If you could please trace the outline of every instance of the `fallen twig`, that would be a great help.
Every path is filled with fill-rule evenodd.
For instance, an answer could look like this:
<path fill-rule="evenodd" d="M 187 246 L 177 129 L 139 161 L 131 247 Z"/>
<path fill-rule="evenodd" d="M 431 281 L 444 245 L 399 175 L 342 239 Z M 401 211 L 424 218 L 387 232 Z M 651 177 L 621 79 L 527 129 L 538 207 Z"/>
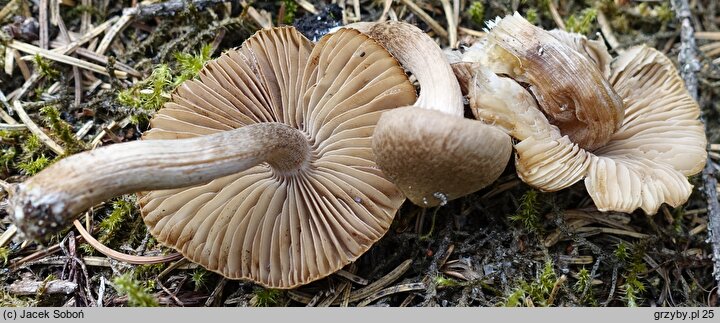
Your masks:
<path fill-rule="evenodd" d="M 46 282 L 44 281 L 37 281 L 21 280 L 12 283 L 8 288 L 10 294 L 22 296 L 33 295 L 37 295 L 39 292 L 43 294 L 63 294 L 68 295 L 74 293 L 78 286 L 76 283 L 64 280 L 54 280 Z"/>
<path fill-rule="evenodd" d="M 691 96 L 698 102 L 698 84 L 697 73 L 700 69 L 700 64 L 697 58 L 697 49 L 692 21 L 691 11 L 687 0 L 671 0 L 677 17 L 681 24 L 681 45 L 678 60 L 680 67 L 680 73 Z M 708 205 L 707 209 L 708 219 L 708 236 L 712 246 L 713 252 L 714 277 L 716 282 L 720 283 L 720 204 L 718 200 L 717 189 L 717 180 L 712 162 L 709 157 L 706 165 L 702 173 L 703 185 Z M 720 289 L 718 292 L 720 296 Z"/>

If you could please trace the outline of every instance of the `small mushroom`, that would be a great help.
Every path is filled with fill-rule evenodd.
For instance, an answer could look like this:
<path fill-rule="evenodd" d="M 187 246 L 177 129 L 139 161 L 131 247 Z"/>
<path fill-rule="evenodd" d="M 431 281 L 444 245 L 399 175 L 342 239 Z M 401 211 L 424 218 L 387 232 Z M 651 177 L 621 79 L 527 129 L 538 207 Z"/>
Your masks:
<path fill-rule="evenodd" d="M 501 127 L 519 141 L 515 146 L 517 172 L 523 181 L 544 191 L 556 191 L 567 187 L 584 178 L 586 188 L 599 210 L 631 212 L 641 207 L 647 214 L 654 214 L 664 202 L 675 208 L 688 200 L 692 188 L 686 177 L 702 170 L 706 160 L 706 139 L 702 123 L 698 119 L 700 112 L 698 105 L 689 95 L 672 62 L 657 50 L 644 46 L 633 47 L 619 56 L 607 68 L 602 46 L 578 46 L 583 43 L 581 36 L 556 31 L 551 35 L 566 46 L 561 52 L 546 52 L 543 56 L 584 57 L 593 62 L 593 73 L 607 75 L 601 82 L 577 83 L 574 92 L 566 93 L 568 99 L 573 100 L 586 92 L 605 91 L 609 84 L 612 95 L 622 98 L 622 118 L 618 128 L 612 132 L 605 143 L 592 149 L 587 149 L 577 142 L 558 125 L 542 106 L 546 102 L 537 98 L 538 92 L 527 91 L 521 83 L 528 80 L 517 81 L 509 74 L 501 75 L 477 62 L 491 60 L 502 67 L 505 63 L 492 57 L 494 51 L 478 48 L 462 59 L 468 61 L 454 66 L 462 81 L 467 82 L 470 104 L 477 118 Z M 533 26 L 527 27 L 526 22 L 514 24 L 515 29 L 500 29 L 501 33 L 511 38 L 528 33 L 529 28 L 540 46 L 545 46 L 543 34 L 550 34 Z M 563 61 L 552 57 L 528 57 L 536 64 L 548 64 L 541 69 L 555 72 L 554 78 L 575 78 L 575 75 L 564 75 L 566 69 L 556 66 Z M 522 18 L 515 14 L 496 22 L 496 27 L 490 30 L 489 37 L 508 19 L 516 21 Z M 602 105 L 591 105 L 582 109 L 607 109 Z M 539 87 L 535 80 L 530 82 L 530 87 Z M 514 63 L 518 60 L 514 57 L 507 56 Z"/>
<path fill-rule="evenodd" d="M 102 201 L 121 194 L 142 191 L 140 201 L 142 216 L 150 231 L 160 242 L 176 249 L 189 259 L 232 279 L 248 279 L 272 288 L 291 288 L 329 275 L 357 258 L 385 234 L 404 197 L 376 166 L 370 143 L 373 131 L 382 111 L 411 104 L 416 98 L 415 89 L 396 60 L 375 41 L 353 29 L 344 29 L 323 38 L 315 46 L 292 27 L 258 31 L 239 48 L 225 53 L 205 66 L 197 79 L 183 83 L 151 121 L 152 129 L 144 134 L 142 141 L 112 145 L 65 158 L 16 187 L 10 198 L 10 210 L 20 230 L 31 238 L 41 238 L 65 226 L 77 214 Z"/>
<path fill-rule="evenodd" d="M 462 96 L 458 82 L 443 52 L 433 40 L 418 28 L 403 22 L 388 21 L 380 23 L 357 23 L 347 26 L 359 30 L 381 43 L 419 81 L 420 95 L 413 106 L 399 108 L 383 113 L 376 128 L 372 143 L 379 167 L 413 203 L 426 207 L 442 205 L 449 201 L 466 195 L 486 187 L 497 179 L 505 168 L 511 154 L 512 148 L 510 137 L 496 127 L 474 120 L 464 118 Z"/>

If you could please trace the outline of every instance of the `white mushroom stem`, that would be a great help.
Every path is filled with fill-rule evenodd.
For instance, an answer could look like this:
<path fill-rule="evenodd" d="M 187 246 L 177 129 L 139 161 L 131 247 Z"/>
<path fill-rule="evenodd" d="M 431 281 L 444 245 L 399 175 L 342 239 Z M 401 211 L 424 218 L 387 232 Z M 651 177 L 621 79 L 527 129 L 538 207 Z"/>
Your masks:
<path fill-rule="evenodd" d="M 71 156 L 61 160 L 13 188 L 9 200 L 9 211 L 14 217 L 18 227 L 28 238 L 41 239 L 67 226 L 74 216 L 107 199 L 124 194 L 148 190 L 155 190 L 185 187 L 205 183 L 217 178 L 237 173 L 263 162 L 267 163 L 279 174 L 295 173 L 307 166 L 311 158 L 311 150 L 306 136 L 300 131 L 280 123 L 260 123 L 229 131 L 189 139 L 136 141 L 109 146 Z"/>
<path fill-rule="evenodd" d="M 346 26 L 358 30 L 370 36 L 384 46 L 401 64 L 404 68 L 412 72 L 418 81 L 421 89 L 419 97 L 414 106 L 437 111 L 460 117 L 464 115 L 461 89 L 446 56 L 432 39 L 415 26 L 406 23 L 390 22 L 383 23 L 361 22 Z"/>

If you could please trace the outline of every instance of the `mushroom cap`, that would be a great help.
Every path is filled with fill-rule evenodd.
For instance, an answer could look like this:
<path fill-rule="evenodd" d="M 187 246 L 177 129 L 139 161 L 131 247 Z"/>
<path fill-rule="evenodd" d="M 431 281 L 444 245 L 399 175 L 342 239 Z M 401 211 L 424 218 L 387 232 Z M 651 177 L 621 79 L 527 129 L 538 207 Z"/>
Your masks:
<path fill-rule="evenodd" d="M 308 166 L 292 172 L 280 172 L 263 163 L 234 175 L 219 178 L 203 185 L 142 193 L 140 201 L 143 218 L 151 233 L 162 243 L 178 250 L 188 259 L 231 279 L 248 279 L 271 288 L 292 288 L 329 275 L 357 258 L 385 234 L 405 197 L 376 167 L 371 145 L 373 131 L 382 111 L 411 104 L 416 100 L 415 90 L 396 60 L 376 42 L 355 30 L 345 29 L 324 37 L 315 46 L 292 27 L 258 31 L 238 49 L 228 51 L 202 68 L 197 80 L 187 81 L 178 88 L 170 101 L 151 120 L 152 129 L 144 134 L 144 140 L 185 138 L 209 134 L 264 122 L 279 122 L 300 130 L 307 138 L 312 154 Z"/>
<path fill-rule="evenodd" d="M 459 118 L 443 112 L 415 107 L 402 107 L 384 113 L 379 121 L 372 145 L 377 157 L 377 162 L 391 181 L 396 184 L 411 201 L 417 205 L 426 207 L 446 204 L 448 201 L 467 195 L 487 186 L 498 178 L 504 170 L 512 154 L 512 145 L 510 137 L 501 130 L 475 120 Z"/>
<path fill-rule="evenodd" d="M 702 123 L 699 119 L 701 109 L 689 94 L 672 61 L 660 52 L 647 46 L 636 46 L 626 51 L 613 61 L 610 81 L 619 95 L 625 99 L 625 120 L 621 128 L 615 132 L 608 143 L 593 153 L 598 157 L 591 162 L 585 182 L 586 188 L 600 210 L 617 210 L 629 212 L 639 207 L 649 214 L 655 214 L 662 203 L 676 207 L 686 202 L 693 190 L 686 177 L 699 173 L 707 161 L 707 140 Z"/>

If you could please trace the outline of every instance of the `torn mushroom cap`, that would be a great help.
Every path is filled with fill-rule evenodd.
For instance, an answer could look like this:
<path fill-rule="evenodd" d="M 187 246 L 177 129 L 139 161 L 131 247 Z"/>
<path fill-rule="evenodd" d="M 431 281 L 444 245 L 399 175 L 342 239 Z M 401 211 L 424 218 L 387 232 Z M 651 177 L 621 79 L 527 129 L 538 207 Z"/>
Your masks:
<path fill-rule="evenodd" d="M 476 64 L 472 65 L 476 73 L 470 88 L 470 103 L 479 118 L 496 124 L 521 141 L 516 144 L 516 167 L 519 175 L 527 183 L 546 191 L 555 191 L 569 186 L 584 178 L 587 189 L 599 210 L 631 212 L 640 207 L 648 214 L 655 214 L 663 202 L 675 207 L 688 200 L 692 187 L 685 177 L 697 173 L 703 168 L 706 158 L 706 138 L 699 118 L 700 108 L 687 92 L 671 61 L 658 51 L 644 46 L 638 46 L 627 51 L 613 61 L 608 81 L 616 92 L 624 101 L 624 121 L 621 127 L 613 133 L 608 142 L 594 151 L 585 150 L 565 136 L 542 115 L 531 94 L 512 79 L 499 76 Z"/>
<path fill-rule="evenodd" d="M 506 74 L 519 82 L 526 84 L 550 122 L 582 148 L 593 150 L 605 144 L 622 123 L 623 117 L 622 101 L 604 77 L 603 72 L 594 64 L 596 60 L 602 63 L 607 61 L 607 56 L 598 53 L 598 48 L 591 47 L 592 43 L 582 44 L 582 40 L 575 37 L 561 37 L 559 33 L 552 34 L 532 25 L 517 13 L 490 23 L 492 27 L 482 48 L 482 63 L 498 74 Z M 574 49 L 583 49 L 584 55 Z"/>
<path fill-rule="evenodd" d="M 458 83 L 442 51 L 432 39 L 415 26 L 401 22 L 385 22 L 381 23 L 356 23 L 348 26 L 362 31 L 379 42 L 395 56 L 406 69 L 416 77 L 420 85 L 420 95 L 414 106 L 396 109 L 383 113 L 373 136 L 373 149 L 377 157 L 378 164 L 383 171 L 413 203 L 426 207 L 440 205 L 484 188 L 496 180 L 505 168 L 512 150 L 510 137 L 497 128 L 477 121 L 464 118 L 462 97 Z"/>
<path fill-rule="evenodd" d="M 150 232 L 162 243 L 178 250 L 187 258 L 231 279 L 248 279 L 272 288 L 291 288 L 329 275 L 357 258 L 385 234 L 404 197 L 376 166 L 371 146 L 372 133 L 382 111 L 410 104 L 416 99 L 415 90 L 397 61 L 376 42 L 354 30 L 343 30 L 322 39 L 315 46 L 291 27 L 259 31 L 237 50 L 232 50 L 207 64 L 200 73 L 199 78 L 182 84 L 151 122 L 153 129 L 144 134 L 143 141 L 114 145 L 64 159 L 22 185 L 36 196 L 52 196 L 45 188 L 63 182 L 62 176 L 68 176 L 72 187 L 53 187 L 62 194 L 72 196 L 52 205 L 78 213 L 98 202 L 98 198 L 134 191 L 150 191 L 140 195 L 141 212 Z M 33 206 L 34 201 L 26 201 L 15 204 Z"/>

